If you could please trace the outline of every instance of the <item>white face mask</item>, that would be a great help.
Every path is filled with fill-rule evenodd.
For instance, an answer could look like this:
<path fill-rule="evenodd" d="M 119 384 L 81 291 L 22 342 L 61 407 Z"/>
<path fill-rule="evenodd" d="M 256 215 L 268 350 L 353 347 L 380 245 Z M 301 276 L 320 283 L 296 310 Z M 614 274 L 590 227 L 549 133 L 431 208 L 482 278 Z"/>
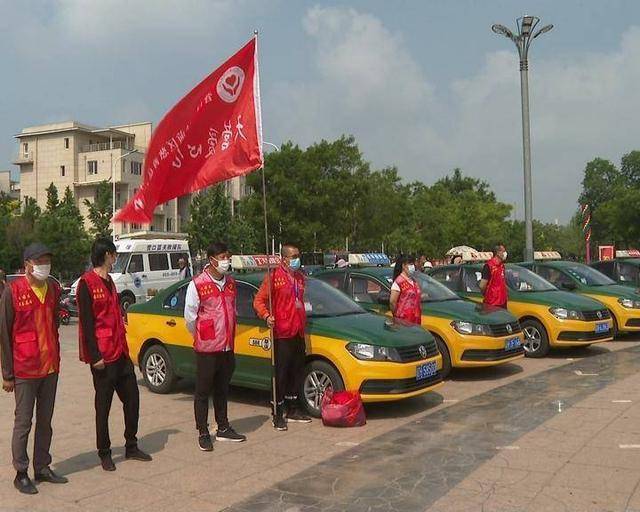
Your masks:
<path fill-rule="evenodd" d="M 501 261 L 506 261 L 507 259 L 508 254 L 506 250 L 505 250 L 502 255 L 501 259 L 503 260 Z"/>
<path fill-rule="evenodd" d="M 227 260 L 218 260 L 218 264 L 216 268 L 216 270 L 222 274 L 225 274 L 229 271 L 230 267 L 230 260 L 226 259 Z"/>
<path fill-rule="evenodd" d="M 32 274 L 34 278 L 40 281 L 45 281 L 49 277 L 51 268 L 51 264 L 45 264 L 41 265 L 33 265 L 33 269 Z"/>
<path fill-rule="evenodd" d="M 415 265 L 413 264 L 409 264 L 407 267 L 407 271 L 409 275 L 413 275 L 415 272 Z"/>

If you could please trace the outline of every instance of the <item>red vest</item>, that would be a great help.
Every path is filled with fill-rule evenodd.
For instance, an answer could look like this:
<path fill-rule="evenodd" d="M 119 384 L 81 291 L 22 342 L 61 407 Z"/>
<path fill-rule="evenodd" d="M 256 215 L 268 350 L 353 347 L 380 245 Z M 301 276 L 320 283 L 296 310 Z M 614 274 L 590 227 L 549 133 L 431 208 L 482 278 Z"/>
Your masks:
<path fill-rule="evenodd" d="M 227 276 L 222 291 L 206 270 L 193 279 L 199 298 L 199 307 L 195 326 L 194 341 L 194 351 L 202 353 L 210 353 L 228 350 L 233 351 L 236 325 L 236 302 L 237 288 L 235 280 L 231 276 Z"/>
<path fill-rule="evenodd" d="M 92 313 L 94 321 L 94 333 L 98 349 L 105 363 L 111 363 L 118 360 L 124 354 L 128 355 L 128 347 L 126 339 L 126 333 L 119 302 L 117 290 L 110 277 L 108 278 L 111 283 L 111 291 L 105 284 L 100 276 L 91 269 L 80 278 L 87 286 L 92 302 Z M 80 321 L 79 326 L 79 352 L 80 360 L 86 363 L 91 363 L 91 357 L 87 347 L 85 336 Z"/>
<path fill-rule="evenodd" d="M 421 290 L 419 284 L 415 280 L 407 278 L 401 273 L 395 281 L 400 288 L 400 294 L 396 306 L 394 317 L 417 325 L 421 325 Z"/>
<path fill-rule="evenodd" d="M 48 287 L 44 303 L 40 301 L 33 291 L 26 276 L 22 276 L 10 283 L 14 316 L 12 331 L 14 369 L 15 377 L 23 379 L 40 378 L 59 371 L 60 361 L 60 350 L 56 315 L 60 292 L 58 285 L 52 280 L 48 280 Z"/>
<path fill-rule="evenodd" d="M 490 277 L 485 290 L 484 299 L 483 303 L 495 306 L 505 306 L 508 299 L 505 274 L 505 266 L 503 261 L 496 257 L 492 257 L 487 263 L 490 270 Z"/>
<path fill-rule="evenodd" d="M 298 271 L 292 273 L 281 265 L 272 272 L 271 281 L 272 289 L 273 315 L 275 319 L 274 334 L 275 339 L 289 339 L 297 337 L 304 338 L 306 323 L 306 314 L 304 302 L 305 279 L 303 274 Z"/>

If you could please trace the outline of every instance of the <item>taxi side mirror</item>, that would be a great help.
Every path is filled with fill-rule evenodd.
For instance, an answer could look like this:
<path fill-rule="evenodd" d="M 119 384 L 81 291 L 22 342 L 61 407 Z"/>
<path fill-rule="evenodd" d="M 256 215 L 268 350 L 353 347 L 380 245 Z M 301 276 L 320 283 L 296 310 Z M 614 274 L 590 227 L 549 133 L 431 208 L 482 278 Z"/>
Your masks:
<path fill-rule="evenodd" d="M 577 287 L 576 283 L 575 283 L 571 281 L 569 282 L 563 282 L 561 286 L 562 288 L 566 290 L 571 291 L 575 290 Z"/>
<path fill-rule="evenodd" d="M 390 300 L 390 293 L 385 291 L 381 291 L 377 296 L 377 300 L 378 304 L 385 305 L 389 306 Z"/>

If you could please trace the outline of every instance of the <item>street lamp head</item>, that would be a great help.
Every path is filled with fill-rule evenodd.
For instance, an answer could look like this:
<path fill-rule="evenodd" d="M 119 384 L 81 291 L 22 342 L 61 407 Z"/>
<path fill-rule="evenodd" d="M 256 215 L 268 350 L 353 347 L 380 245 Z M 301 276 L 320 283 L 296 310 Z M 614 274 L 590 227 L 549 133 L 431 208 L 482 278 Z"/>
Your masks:
<path fill-rule="evenodd" d="M 544 33 L 548 32 L 553 29 L 553 25 L 552 24 L 548 24 L 550 25 L 547 25 L 542 28 L 535 33 L 532 39 L 534 39 L 540 35 Z"/>
<path fill-rule="evenodd" d="M 507 28 L 503 25 L 499 24 L 494 24 L 491 28 L 494 33 L 507 37 L 513 40 L 514 36 L 512 32 Z"/>
<path fill-rule="evenodd" d="M 533 16 L 525 15 L 522 18 L 518 18 L 517 22 L 519 31 L 519 35 L 526 37 L 530 36 L 538 22 L 540 21 L 538 17 Z"/>

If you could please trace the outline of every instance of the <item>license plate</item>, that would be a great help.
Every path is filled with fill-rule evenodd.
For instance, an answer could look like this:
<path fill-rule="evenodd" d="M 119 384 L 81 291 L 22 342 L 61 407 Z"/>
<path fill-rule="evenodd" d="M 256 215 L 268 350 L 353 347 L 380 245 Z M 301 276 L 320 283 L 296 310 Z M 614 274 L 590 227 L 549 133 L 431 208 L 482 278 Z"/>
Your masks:
<path fill-rule="evenodd" d="M 510 351 L 508 350 L 513 350 L 518 348 L 521 346 L 521 342 L 520 338 L 516 337 L 517 338 L 513 338 L 506 340 L 505 345 L 505 350 Z"/>
<path fill-rule="evenodd" d="M 437 367 L 436 362 L 432 361 L 424 364 L 418 365 L 416 368 L 416 380 L 422 380 L 426 379 L 435 375 L 437 371 Z"/>
<path fill-rule="evenodd" d="M 595 329 L 595 333 L 604 333 L 609 331 L 610 329 L 609 324 L 607 323 L 597 323 Z"/>

